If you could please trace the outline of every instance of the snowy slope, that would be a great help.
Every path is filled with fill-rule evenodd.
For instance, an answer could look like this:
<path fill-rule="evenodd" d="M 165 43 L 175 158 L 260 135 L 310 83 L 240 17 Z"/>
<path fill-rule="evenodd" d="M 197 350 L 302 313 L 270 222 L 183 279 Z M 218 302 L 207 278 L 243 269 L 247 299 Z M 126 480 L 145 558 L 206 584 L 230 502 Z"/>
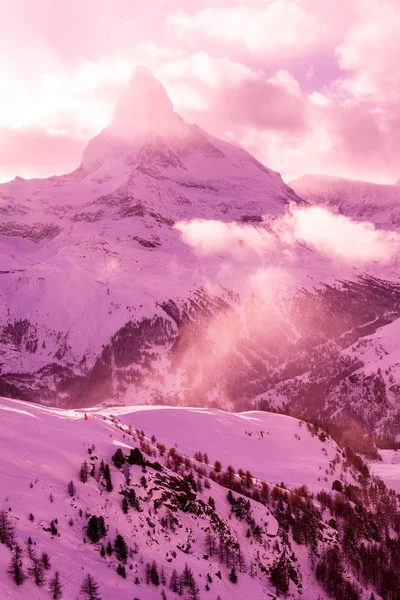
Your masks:
<path fill-rule="evenodd" d="M 149 494 L 158 472 L 147 468 L 148 491 L 140 487 L 141 467 L 131 466 L 131 481 L 144 512 L 129 511 L 128 516 L 122 513 L 120 491 L 124 484 L 124 475 L 111 465 L 114 492 L 108 493 L 95 478 L 89 477 L 87 484 L 78 481 L 79 467 L 84 459 L 98 466 L 101 459 L 108 463 L 117 447 L 129 454 L 129 448 L 136 446 L 134 439 L 124 431 L 124 422 L 136 429 L 144 429 L 147 441 L 154 432 L 158 441 L 192 458 L 194 449 L 209 453 L 210 461 L 218 458 L 224 466 L 233 463 L 272 483 L 284 481 L 290 489 L 304 483 L 314 490 L 331 488 L 332 476 L 318 480 L 319 475 L 331 470 L 330 463 L 339 450 L 329 438 L 323 443 L 295 419 L 265 413 L 225 414 L 220 411 L 202 411 L 156 407 L 128 409 L 92 410 L 85 421 L 83 411 L 60 411 L 2 398 L 0 402 L 0 471 L 2 479 L 2 495 L 0 509 L 7 509 L 16 528 L 18 541 L 23 547 L 30 536 L 37 554 L 49 552 L 53 570 L 59 570 L 67 600 L 75 598 L 84 575 L 89 571 L 99 584 L 102 597 L 118 600 L 133 594 L 143 600 L 160 598 L 161 590 L 144 584 L 144 563 L 154 559 L 170 575 L 173 567 L 181 571 L 187 561 L 192 568 L 203 591 L 207 572 L 211 573 L 214 581 L 212 589 L 222 600 L 260 598 L 269 592 L 274 597 L 273 587 L 258 568 L 256 578 L 242 573 L 236 586 L 229 583 L 224 567 L 222 581 L 214 576 L 221 567 L 215 560 L 204 559 L 204 541 L 208 518 L 179 511 L 175 515 L 183 526 L 173 533 L 164 529 L 159 520 L 165 512 L 163 505 L 156 511 L 152 508 L 155 498 L 160 498 L 159 485 Z M 246 537 L 246 525 L 230 515 L 225 489 L 211 481 L 211 488 L 197 493 L 206 502 L 210 495 L 214 497 L 218 514 L 241 544 L 248 566 L 261 548 L 264 564 L 270 564 L 280 544 L 276 520 L 265 506 L 251 500 L 253 516 L 268 532 L 261 546 Z M 130 546 L 137 542 L 139 550 L 127 562 L 133 566 L 126 581 L 115 573 L 117 561 L 99 556 L 99 546 L 84 542 L 84 528 L 90 514 L 104 515 L 110 540 L 119 531 Z M 19 589 L 5 572 L 11 552 L 4 546 L 0 546 L 1 559 L 0 598 L 48 598 L 47 592 L 28 581 Z M 305 547 L 294 545 L 306 597 L 310 600 L 324 597 L 311 570 Z M 43 530 L 53 519 L 58 519 L 58 538 Z M 72 499 L 67 492 L 67 483 L 73 479 L 78 491 Z M 350 472 L 341 474 L 339 464 L 334 475 L 354 482 Z M 191 550 L 187 554 L 176 548 L 191 539 Z M 122 419 L 117 423 L 122 430 L 115 427 L 115 414 L 118 410 Z M 176 596 L 167 588 L 167 598 L 175 600 Z M 149 532 L 148 521 L 155 521 L 155 528 Z M 132 581 L 137 575 L 141 581 L 137 588 Z M 171 561 L 171 551 L 177 550 L 177 557 Z M 33 522 L 28 519 L 30 512 L 35 516 Z M 88 455 L 93 443 L 96 450 Z M 25 555 L 24 565 L 30 564 Z M 67 524 L 72 517 L 74 525 Z"/>
<path fill-rule="evenodd" d="M 213 442 L 206 442 L 210 465 L 219 459 L 225 468 L 229 465 L 249 469 L 255 477 L 274 484 L 283 482 L 291 489 L 305 484 L 314 492 L 325 486 L 330 489 L 334 478 L 331 474 L 324 483 L 326 463 L 334 459 L 337 451 L 337 446 L 330 439 L 323 447 L 323 455 L 319 437 L 313 437 L 302 422 L 288 416 L 254 411 L 242 413 L 229 413 L 213 409 L 197 409 L 162 407 L 118 407 L 113 410 L 113 415 L 117 415 L 121 422 L 143 430 L 149 435 L 153 435 L 162 440 L 170 447 L 176 444 L 177 450 L 191 457 L 204 446 L 204 431 Z"/>
<path fill-rule="evenodd" d="M 379 461 L 371 461 L 369 465 L 372 472 L 383 480 L 389 488 L 393 489 L 398 495 L 400 492 L 400 453 L 396 450 L 381 450 L 380 454 L 383 460 Z"/>

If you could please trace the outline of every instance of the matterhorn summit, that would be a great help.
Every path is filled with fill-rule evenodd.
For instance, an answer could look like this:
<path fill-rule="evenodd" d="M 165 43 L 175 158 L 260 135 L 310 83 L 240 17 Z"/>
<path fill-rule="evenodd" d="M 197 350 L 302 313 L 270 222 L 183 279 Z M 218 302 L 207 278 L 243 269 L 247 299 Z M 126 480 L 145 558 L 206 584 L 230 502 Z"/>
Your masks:
<path fill-rule="evenodd" d="M 116 104 L 111 123 L 100 134 L 90 141 L 83 155 L 83 164 L 89 164 L 106 156 L 123 158 L 131 162 L 139 149 L 152 138 L 171 140 L 187 135 L 188 127 L 174 110 L 172 103 L 162 83 L 152 75 L 146 67 L 138 66 L 134 71 L 128 83 L 122 92 Z"/>
<path fill-rule="evenodd" d="M 150 131 L 164 134 L 168 133 L 168 126 L 172 127 L 182 120 L 176 115 L 171 101 L 162 83 L 152 75 L 146 67 L 138 66 L 132 74 L 128 83 L 117 102 L 110 127 L 117 133 L 128 136 L 134 135 L 138 129 L 144 126 Z"/>

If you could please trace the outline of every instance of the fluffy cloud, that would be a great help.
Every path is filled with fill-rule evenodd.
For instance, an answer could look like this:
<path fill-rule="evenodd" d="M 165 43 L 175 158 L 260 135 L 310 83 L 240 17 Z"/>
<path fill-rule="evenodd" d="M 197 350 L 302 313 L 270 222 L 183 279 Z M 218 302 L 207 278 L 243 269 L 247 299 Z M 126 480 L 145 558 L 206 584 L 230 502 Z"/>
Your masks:
<path fill-rule="evenodd" d="M 176 229 L 181 232 L 184 242 L 200 255 L 228 255 L 238 262 L 253 261 L 255 256 L 263 260 L 273 257 L 273 263 L 292 263 L 299 259 L 292 250 L 296 244 L 304 244 L 331 260 L 346 263 L 352 266 L 361 266 L 373 263 L 387 263 L 400 253 L 400 236 L 395 233 L 377 229 L 371 222 L 357 222 L 345 216 L 332 213 L 328 209 L 316 206 L 302 207 L 292 207 L 281 217 L 259 226 L 243 225 L 233 222 L 197 219 L 176 224 Z M 266 266 L 259 272 L 253 272 L 254 281 L 262 279 Z M 252 270 L 256 263 L 252 263 Z"/>
<path fill-rule="evenodd" d="M 362 265 L 374 262 L 385 263 L 390 262 L 400 249 L 400 236 L 396 233 L 379 230 L 370 222 L 357 222 L 345 216 L 334 214 L 325 208 L 317 206 L 302 208 L 294 208 L 281 219 L 276 222 L 274 228 L 281 241 L 287 244 L 304 243 L 329 257 L 354 265 Z"/>
<path fill-rule="evenodd" d="M 291 52 L 300 45 L 313 45 L 326 34 L 327 28 L 315 15 L 308 13 L 296 3 L 285 0 L 277 0 L 264 5 L 253 6 L 245 5 L 209 8 L 193 14 L 182 12 L 173 13 L 168 19 L 168 26 L 177 34 L 179 39 L 195 44 L 200 40 L 204 42 L 204 38 L 210 38 L 215 42 L 233 46 L 240 44 L 254 53 L 260 53 L 267 55 L 272 52 L 279 53 Z"/>
<path fill-rule="evenodd" d="M 396 102 L 400 99 L 400 75 L 398 67 L 400 60 L 400 46 L 399 42 L 400 20 L 400 6 L 398 2 L 377 2 L 373 0 L 363 4 L 360 18 L 350 29 L 344 40 L 338 47 L 336 51 L 341 68 L 346 71 L 346 75 L 340 82 L 341 86 L 353 96 L 358 99 L 383 103 Z"/>
<path fill-rule="evenodd" d="M 181 232 L 184 242 L 191 246 L 197 253 L 203 256 L 217 254 L 228 254 L 240 261 L 246 261 L 252 254 L 263 255 L 273 249 L 275 244 L 275 237 L 263 227 L 255 227 L 247 225 L 242 225 L 234 222 L 228 223 L 216 220 L 195 219 L 187 222 L 180 222 L 175 225 L 176 229 Z"/>

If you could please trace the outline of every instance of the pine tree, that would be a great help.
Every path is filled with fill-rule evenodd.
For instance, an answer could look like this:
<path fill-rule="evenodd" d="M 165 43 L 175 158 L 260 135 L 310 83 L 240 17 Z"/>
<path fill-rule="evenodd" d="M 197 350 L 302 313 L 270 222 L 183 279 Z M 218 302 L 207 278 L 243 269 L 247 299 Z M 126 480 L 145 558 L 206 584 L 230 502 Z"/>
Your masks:
<path fill-rule="evenodd" d="M 29 537 L 26 543 L 26 547 L 28 556 L 31 560 L 34 558 L 35 554 L 33 547 L 33 543 L 31 537 Z"/>
<path fill-rule="evenodd" d="M 236 584 L 238 580 L 237 574 L 235 569 L 233 566 L 232 568 L 229 575 L 229 580 L 234 584 Z"/>
<path fill-rule="evenodd" d="M 101 558 L 102 557 L 104 558 L 106 554 L 106 551 L 104 545 L 102 545 L 100 551 Z"/>
<path fill-rule="evenodd" d="M 92 576 L 88 573 L 84 579 L 81 586 L 80 591 L 84 596 L 86 600 L 101 600 L 99 592 L 99 587 Z"/>
<path fill-rule="evenodd" d="M 221 471 L 222 467 L 221 462 L 217 460 L 218 461 L 215 461 L 214 465 L 214 469 L 216 473 L 219 473 Z"/>
<path fill-rule="evenodd" d="M 211 557 L 216 551 L 216 540 L 214 535 L 213 535 L 211 531 L 206 532 L 206 538 L 205 542 L 207 551 L 209 556 Z"/>
<path fill-rule="evenodd" d="M 0 510 L 0 543 L 7 545 L 12 545 L 14 541 L 15 537 L 15 531 L 10 519 L 9 514 L 4 510 Z"/>
<path fill-rule="evenodd" d="M 128 513 L 129 506 L 127 498 L 124 496 L 122 500 L 122 509 L 125 515 L 126 514 Z"/>
<path fill-rule="evenodd" d="M 185 587 L 189 587 L 193 584 L 194 580 L 193 572 L 190 568 L 186 562 L 182 576 L 182 580 L 183 584 Z"/>
<path fill-rule="evenodd" d="M 179 589 L 179 577 L 177 571 L 174 569 L 171 575 L 170 582 L 170 586 L 171 590 L 175 593 L 178 593 Z"/>
<path fill-rule="evenodd" d="M 29 519 L 32 523 L 34 520 L 34 515 L 31 513 L 30 512 Z"/>
<path fill-rule="evenodd" d="M 150 580 L 153 585 L 158 586 L 159 586 L 160 582 L 157 566 L 156 562 L 154 560 L 151 564 L 150 569 Z"/>
<path fill-rule="evenodd" d="M 61 585 L 58 571 L 56 571 L 51 579 L 49 583 L 49 590 L 52 596 L 51 596 L 53 600 L 60 600 L 62 597 L 62 585 Z"/>
<path fill-rule="evenodd" d="M 68 483 L 67 488 L 68 493 L 71 497 L 75 496 L 77 491 L 75 485 L 73 481 L 72 480 Z"/>
<path fill-rule="evenodd" d="M 246 563 L 244 555 L 242 550 L 240 546 L 239 547 L 237 551 L 237 562 L 239 569 L 240 573 L 246 572 Z"/>
<path fill-rule="evenodd" d="M 126 460 L 123 452 L 121 448 L 118 448 L 112 457 L 112 461 L 116 468 L 120 469 L 122 467 Z"/>
<path fill-rule="evenodd" d="M 113 490 L 113 485 L 112 485 L 110 468 L 108 464 L 107 463 L 104 467 L 104 477 L 106 484 L 106 489 L 109 493 L 110 492 Z"/>
<path fill-rule="evenodd" d="M 113 554 L 113 549 L 112 545 L 110 541 L 109 540 L 107 544 L 106 551 L 107 555 L 110 556 Z"/>
<path fill-rule="evenodd" d="M 190 586 L 188 591 L 188 595 L 187 596 L 188 600 L 200 600 L 200 591 L 196 583 L 193 581 Z"/>
<path fill-rule="evenodd" d="M 56 536 L 58 534 L 58 530 L 55 524 L 55 522 L 53 519 L 50 523 L 50 531 L 53 536 Z"/>
<path fill-rule="evenodd" d="M 88 479 L 89 471 L 89 466 L 86 460 L 81 464 L 81 466 L 79 474 L 79 479 L 82 483 L 86 483 Z"/>
<path fill-rule="evenodd" d="M 88 537 L 91 542 L 96 543 L 99 541 L 100 537 L 99 526 L 98 519 L 96 515 L 92 515 L 89 520 L 86 528 L 86 532 Z"/>
<path fill-rule="evenodd" d="M 146 563 L 146 569 L 145 573 L 146 577 L 146 585 L 149 585 L 150 583 L 150 576 L 151 568 L 150 563 Z"/>
<path fill-rule="evenodd" d="M 114 544 L 114 551 L 115 549 L 117 559 L 121 562 L 126 562 L 128 555 L 128 548 L 126 543 L 122 535 L 118 534 L 116 537 Z"/>
<path fill-rule="evenodd" d="M 49 570 L 51 567 L 49 556 L 47 552 L 43 552 L 41 557 L 41 561 L 43 566 L 45 570 Z"/>
<path fill-rule="evenodd" d="M 125 566 L 120 563 L 119 562 L 117 569 L 117 573 L 121 576 L 126 579 L 126 573 Z"/>
<path fill-rule="evenodd" d="M 144 458 L 141 452 L 138 448 L 134 448 L 130 450 L 129 458 L 128 456 L 127 462 L 131 465 L 138 465 L 143 466 L 145 463 Z"/>
<path fill-rule="evenodd" d="M 40 587 L 44 585 L 45 582 L 44 567 L 40 559 L 39 559 L 34 555 L 31 560 L 31 564 L 28 568 L 28 573 L 34 580 L 36 585 Z"/>
<path fill-rule="evenodd" d="M 21 547 L 17 544 L 14 549 L 10 565 L 9 564 L 8 572 L 12 577 L 16 585 L 22 585 L 26 579 L 26 576 L 23 569 L 22 560 L 22 551 Z"/>
<path fill-rule="evenodd" d="M 107 533 L 106 525 L 105 524 L 104 518 L 105 517 L 102 516 L 98 517 L 98 528 L 100 537 L 105 537 Z"/>

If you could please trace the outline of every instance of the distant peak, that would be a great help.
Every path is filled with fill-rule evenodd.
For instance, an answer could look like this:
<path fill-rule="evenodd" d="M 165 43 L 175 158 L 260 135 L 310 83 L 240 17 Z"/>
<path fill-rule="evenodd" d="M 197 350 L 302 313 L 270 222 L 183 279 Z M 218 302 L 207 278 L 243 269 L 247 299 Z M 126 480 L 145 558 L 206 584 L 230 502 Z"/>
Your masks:
<path fill-rule="evenodd" d="M 173 111 L 172 103 L 163 85 L 146 67 L 138 66 L 134 70 L 128 83 L 119 98 L 116 105 L 111 125 L 122 132 L 129 133 L 142 127 L 149 124 L 158 125 L 172 117 Z"/>

